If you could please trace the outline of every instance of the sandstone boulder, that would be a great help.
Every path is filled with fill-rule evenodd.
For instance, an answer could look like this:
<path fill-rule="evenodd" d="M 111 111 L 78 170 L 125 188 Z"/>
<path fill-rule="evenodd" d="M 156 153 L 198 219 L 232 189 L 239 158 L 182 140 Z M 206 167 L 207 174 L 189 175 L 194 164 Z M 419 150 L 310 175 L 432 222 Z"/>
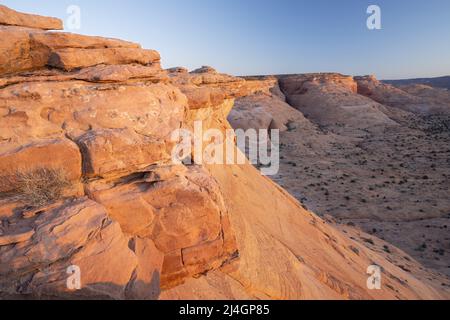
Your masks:
<path fill-rule="evenodd" d="M 83 158 L 84 176 L 104 176 L 112 173 L 135 172 L 150 165 L 170 160 L 170 152 L 164 142 L 147 136 L 140 135 L 133 131 L 128 129 L 102 129 L 100 130 L 90 131 L 83 135 L 77 142 L 82 152 Z"/>

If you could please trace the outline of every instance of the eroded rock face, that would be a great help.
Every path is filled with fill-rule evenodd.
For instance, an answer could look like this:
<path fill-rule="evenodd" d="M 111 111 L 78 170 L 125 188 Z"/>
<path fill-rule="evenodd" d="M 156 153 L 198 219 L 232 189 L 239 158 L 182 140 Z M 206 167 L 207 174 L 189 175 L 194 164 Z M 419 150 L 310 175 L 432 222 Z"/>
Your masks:
<path fill-rule="evenodd" d="M 91 198 L 104 205 L 113 219 L 119 222 L 125 234 L 151 239 L 158 250 L 164 254 L 164 262 L 161 274 L 161 283 L 163 287 L 170 287 L 181 282 L 184 277 L 201 273 L 219 267 L 227 261 L 234 259 L 237 252 L 233 234 L 229 226 L 228 215 L 219 188 L 207 171 L 198 167 L 187 167 L 181 166 L 158 167 L 142 175 L 131 182 L 123 183 L 118 182 L 105 185 L 97 182 L 89 186 L 89 193 Z"/>
<path fill-rule="evenodd" d="M 14 180 L 4 178 L 0 189 L 0 249 L 2 253 L 2 279 L 6 280 L 0 284 L 0 295 L 25 295 L 31 297 L 74 297 L 122 299 L 127 298 L 158 298 L 162 288 L 169 288 L 184 282 L 188 278 L 216 269 L 236 259 L 238 250 L 219 188 L 208 172 L 200 167 L 173 166 L 171 162 L 171 132 L 190 123 L 188 98 L 170 80 L 159 64 L 160 56 L 156 51 L 142 49 L 139 45 L 125 41 L 30 29 L 17 22 L 18 26 L 0 26 L 1 38 L 12 40 L 0 48 L 0 127 L 0 167 L 2 175 L 13 176 L 17 172 L 32 172 L 37 168 L 65 171 L 73 192 L 62 192 L 62 198 L 40 207 L 30 204 L 26 198 L 16 198 Z M 65 288 L 66 270 L 72 264 L 81 268 L 83 288 L 80 292 L 70 292 Z M 11 276 L 11 272 L 21 268 L 20 277 Z M 206 108 L 212 107 L 209 100 Z"/>
<path fill-rule="evenodd" d="M 30 70 L 36 65 L 44 65 L 44 63 L 40 62 L 37 57 L 32 57 L 30 54 L 30 32 L 40 32 L 21 27 L 8 27 L 0 25 L 0 35 L 1 39 L 8 39 L 8 41 L 2 41 L 0 48 L 0 75 L 3 74 L 24 70 Z"/>

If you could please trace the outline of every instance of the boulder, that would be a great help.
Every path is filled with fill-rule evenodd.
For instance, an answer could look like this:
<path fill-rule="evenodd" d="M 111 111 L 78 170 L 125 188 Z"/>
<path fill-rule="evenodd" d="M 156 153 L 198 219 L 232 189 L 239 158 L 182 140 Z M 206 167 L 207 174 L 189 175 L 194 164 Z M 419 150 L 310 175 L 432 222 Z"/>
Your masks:
<path fill-rule="evenodd" d="M 83 169 L 85 176 L 103 176 L 114 173 L 135 172 L 140 170 L 153 164 L 170 160 L 170 150 L 168 150 L 164 141 L 159 140 L 139 134 L 129 129 L 101 129 L 88 132 L 79 138 L 77 142 L 82 152 L 83 158 Z"/>

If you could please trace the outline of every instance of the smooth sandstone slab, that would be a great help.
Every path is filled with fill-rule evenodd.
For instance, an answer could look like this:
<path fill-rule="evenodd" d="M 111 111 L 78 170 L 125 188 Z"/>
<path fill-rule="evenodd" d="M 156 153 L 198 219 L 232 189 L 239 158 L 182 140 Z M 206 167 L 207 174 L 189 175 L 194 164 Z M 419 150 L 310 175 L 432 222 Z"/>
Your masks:
<path fill-rule="evenodd" d="M 53 136 L 62 131 L 75 140 L 88 131 L 98 129 L 115 129 L 128 128 L 146 136 L 151 136 L 163 140 L 168 139 L 174 130 L 179 128 L 183 120 L 187 101 L 180 91 L 171 85 L 146 83 L 104 84 L 89 83 L 78 81 L 50 81 L 46 82 L 23 83 L 9 86 L 0 90 L 0 112 L 4 112 L 6 116 L 0 118 L 0 136 L 2 141 L 9 141 L 0 144 L 0 150 L 9 149 L 9 146 L 16 143 L 20 146 L 37 137 Z"/>
<path fill-rule="evenodd" d="M 4 25 L 19 26 L 39 29 L 46 30 L 63 30 L 63 24 L 62 20 L 56 18 L 40 16 L 38 15 L 21 13 L 0 4 L 0 24 Z"/>
<path fill-rule="evenodd" d="M 2 259 L 0 261 L 0 284 L 3 290 L 12 294 L 31 294 L 35 297 L 58 297 L 73 298 L 77 297 L 119 299 L 124 299 L 127 285 L 130 280 L 138 262 L 136 255 L 129 247 L 129 239 L 123 235 L 119 225 L 111 220 L 108 216 L 105 208 L 91 200 L 84 198 L 72 202 L 68 202 L 46 213 L 34 221 L 32 234 L 27 234 L 20 239 L 21 243 L 15 246 L 0 247 Z M 74 265 L 79 268 L 82 290 L 74 292 L 67 289 L 66 282 L 68 277 L 67 268 Z M 22 282 L 26 278 L 31 279 L 17 292 L 17 284 Z M 156 261 L 154 266 L 149 264 L 148 268 L 158 268 Z M 19 223 L 29 223 L 23 220 Z"/>
<path fill-rule="evenodd" d="M 118 39 L 98 37 L 96 36 L 89 36 L 63 32 L 47 32 L 43 33 L 35 33 L 31 34 L 31 40 L 42 45 L 44 45 L 52 49 L 61 49 L 65 48 L 92 49 L 117 48 L 142 48 L 139 44 Z"/>
<path fill-rule="evenodd" d="M 129 80 L 150 80 L 156 82 L 165 82 L 167 79 L 167 75 L 162 71 L 158 65 L 145 66 L 136 64 L 128 65 L 100 65 L 83 69 L 75 75 L 73 75 L 73 79 L 82 80 L 93 82 L 125 82 Z"/>
<path fill-rule="evenodd" d="M 4 87 L 20 83 L 41 82 L 49 82 L 79 80 L 96 83 L 105 83 L 135 81 L 150 81 L 154 83 L 164 82 L 164 83 L 168 82 L 167 74 L 157 66 L 145 66 L 134 64 L 130 65 L 100 65 L 86 68 L 68 73 L 57 69 L 49 70 L 42 70 L 30 71 L 25 74 L 0 78 L 0 87 Z"/>
<path fill-rule="evenodd" d="M 54 51 L 50 56 L 48 64 L 50 66 L 69 71 L 75 69 L 89 67 L 101 64 L 113 65 L 116 64 L 130 64 L 135 63 L 143 65 L 150 65 L 159 63 L 160 59 L 160 56 L 158 52 L 153 50 L 147 50 L 136 48 L 116 48 L 94 49 L 81 49 L 67 48 Z"/>

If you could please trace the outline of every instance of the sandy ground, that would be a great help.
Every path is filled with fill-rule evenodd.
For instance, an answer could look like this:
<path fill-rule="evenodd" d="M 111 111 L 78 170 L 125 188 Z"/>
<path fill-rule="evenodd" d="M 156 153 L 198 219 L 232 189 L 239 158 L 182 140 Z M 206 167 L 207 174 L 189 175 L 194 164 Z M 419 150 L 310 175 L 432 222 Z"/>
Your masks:
<path fill-rule="evenodd" d="M 291 130 L 281 134 L 281 170 L 273 179 L 297 198 L 309 209 L 320 215 L 332 215 L 338 224 L 356 226 L 366 232 L 395 245 L 409 254 L 425 266 L 450 276 L 450 131 L 445 129 L 450 116 L 419 117 L 415 116 L 401 119 L 401 126 L 385 128 L 381 133 L 373 134 L 368 132 L 353 139 L 339 134 L 339 127 L 324 127 L 313 133 L 303 132 L 301 127 L 291 126 Z"/>

